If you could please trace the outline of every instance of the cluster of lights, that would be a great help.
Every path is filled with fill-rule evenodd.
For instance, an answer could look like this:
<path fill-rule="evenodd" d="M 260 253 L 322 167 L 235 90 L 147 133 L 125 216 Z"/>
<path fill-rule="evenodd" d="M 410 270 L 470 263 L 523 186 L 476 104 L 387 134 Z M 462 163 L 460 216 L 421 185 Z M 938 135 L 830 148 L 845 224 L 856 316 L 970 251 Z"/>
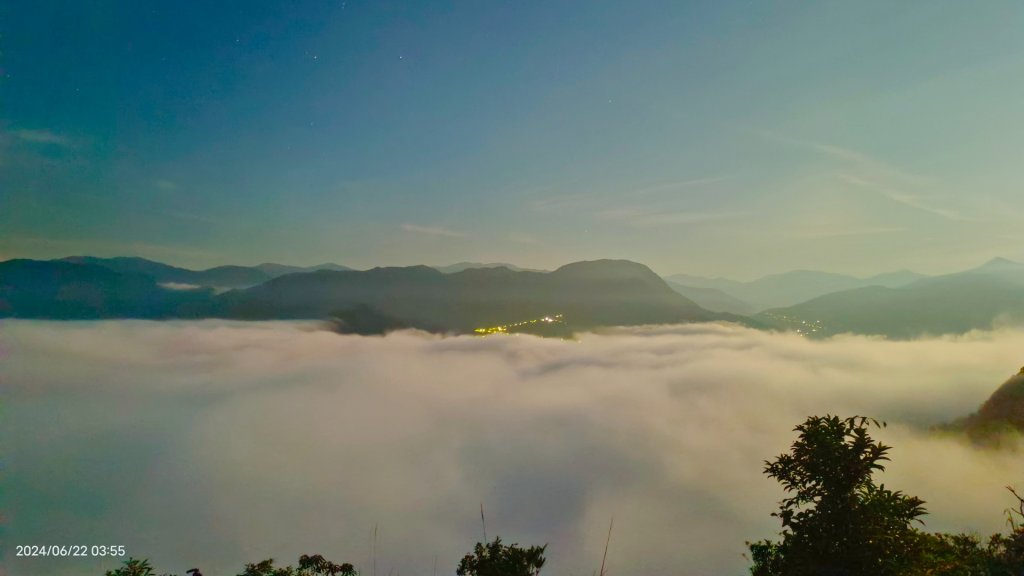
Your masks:
<path fill-rule="evenodd" d="M 498 326 L 482 328 L 478 328 L 474 330 L 475 333 L 483 335 L 506 333 L 511 329 L 526 325 L 540 323 L 553 323 L 562 321 L 562 314 L 557 314 L 552 316 L 545 316 L 540 318 L 509 324 Z"/>
<path fill-rule="evenodd" d="M 800 326 L 794 331 L 798 334 L 808 334 L 817 332 L 824 329 L 821 320 L 802 320 L 782 314 L 767 313 L 767 316 L 774 318 L 783 320 L 793 325 Z"/>

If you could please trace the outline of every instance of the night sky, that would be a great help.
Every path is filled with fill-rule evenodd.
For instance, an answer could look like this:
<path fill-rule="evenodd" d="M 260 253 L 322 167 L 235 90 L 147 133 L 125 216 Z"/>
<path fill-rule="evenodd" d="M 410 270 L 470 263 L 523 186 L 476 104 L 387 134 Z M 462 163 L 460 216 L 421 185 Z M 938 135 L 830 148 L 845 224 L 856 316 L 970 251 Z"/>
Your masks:
<path fill-rule="evenodd" d="M 305 265 L 328 261 L 359 267 L 476 260 L 549 268 L 576 260 L 609 257 L 638 260 L 665 274 L 679 272 L 747 278 L 799 267 L 866 275 L 906 267 L 931 274 L 971 266 L 995 256 L 1022 258 L 1020 225 L 1024 215 L 1024 7 L 1018 1 L 778 2 L 520 1 L 68 2 L 0 0 L 0 258 L 136 255 L 191 267 L 272 261 Z"/>

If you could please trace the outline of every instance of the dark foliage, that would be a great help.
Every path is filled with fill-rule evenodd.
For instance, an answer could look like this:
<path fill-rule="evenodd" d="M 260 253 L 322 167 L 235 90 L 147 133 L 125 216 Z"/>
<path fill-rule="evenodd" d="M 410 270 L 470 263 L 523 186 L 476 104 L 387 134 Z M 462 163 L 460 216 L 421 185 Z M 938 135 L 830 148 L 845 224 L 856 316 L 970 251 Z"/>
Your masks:
<path fill-rule="evenodd" d="M 890 448 L 872 439 L 868 432 L 868 425 L 881 426 L 875 421 L 864 417 L 840 418 L 836 416 L 815 416 L 795 428 L 800 435 L 788 454 L 780 455 L 774 462 L 766 462 L 765 474 L 779 481 L 790 496 L 783 500 L 776 514 L 783 526 L 782 542 L 761 541 L 750 546 L 754 564 L 751 572 L 756 576 L 854 576 L 868 574 L 880 576 L 905 574 L 916 561 L 918 554 L 918 536 L 911 523 L 926 513 L 921 500 L 875 484 L 872 477 L 874 471 L 882 471 Z"/>
<path fill-rule="evenodd" d="M 384 334 L 388 332 L 410 327 L 407 323 L 400 320 L 381 313 L 371 306 L 361 304 L 351 308 L 337 312 L 331 315 L 330 321 L 333 329 L 337 332 L 345 334 L 375 335 Z"/>
<path fill-rule="evenodd" d="M 358 576 L 358 573 L 350 563 L 336 564 L 319 555 L 304 555 L 299 558 L 298 567 L 289 566 L 275 567 L 273 559 L 268 559 L 252 564 L 246 564 L 244 571 L 237 576 Z M 139 560 L 130 557 L 122 566 L 115 570 L 106 572 L 106 576 L 157 576 L 147 559 Z M 199 569 L 193 568 L 185 572 L 190 576 L 203 576 Z"/>
<path fill-rule="evenodd" d="M 110 570 L 106 571 L 105 576 L 157 576 L 148 559 L 135 559 L 130 557 L 124 562 L 122 566 L 114 570 Z"/>
<path fill-rule="evenodd" d="M 1024 500 L 1011 488 L 1011 492 L 1018 502 L 1017 508 L 1008 511 L 1009 535 L 995 534 L 985 542 L 976 536 L 964 534 L 932 534 L 915 529 L 912 524 L 925 514 L 922 500 L 874 485 L 873 472 L 884 470 L 883 462 L 888 460 L 889 447 L 873 440 L 868 433 L 869 426 L 882 426 L 877 421 L 862 417 L 842 419 L 835 416 L 810 418 L 795 429 L 800 435 L 789 452 L 766 464 L 765 474 L 779 481 L 790 496 L 783 500 L 777 513 L 783 525 L 782 540 L 778 542 L 764 540 L 750 545 L 753 576 L 843 576 L 866 575 L 933 576 L 1024 576 Z"/>
<path fill-rule="evenodd" d="M 460 576 L 537 576 L 546 561 L 543 554 L 547 546 L 534 546 L 524 549 L 515 544 L 507 545 L 502 544 L 500 538 L 496 537 L 494 541 L 486 544 L 476 543 L 472 554 L 468 554 L 460 561 L 456 574 Z"/>
<path fill-rule="evenodd" d="M 357 576 L 357 572 L 350 563 L 338 564 L 329 561 L 320 555 L 304 555 L 299 558 L 299 563 L 297 568 L 290 566 L 275 568 L 273 559 L 267 559 L 255 564 L 246 564 L 245 571 L 237 576 Z"/>

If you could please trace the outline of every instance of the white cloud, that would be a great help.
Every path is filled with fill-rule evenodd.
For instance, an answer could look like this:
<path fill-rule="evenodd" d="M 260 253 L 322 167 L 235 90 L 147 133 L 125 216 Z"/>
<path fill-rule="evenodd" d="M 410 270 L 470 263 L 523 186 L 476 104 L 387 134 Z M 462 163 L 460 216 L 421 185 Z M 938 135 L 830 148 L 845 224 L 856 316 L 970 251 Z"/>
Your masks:
<path fill-rule="evenodd" d="M 745 574 L 744 542 L 776 533 L 773 511 L 783 492 L 761 474 L 762 462 L 788 449 L 793 426 L 812 413 L 867 414 L 891 423 L 879 436 L 895 447 L 885 484 L 928 500 L 930 529 L 998 532 L 1009 500 L 1002 486 L 1024 484 L 1024 462 L 1018 455 L 978 452 L 952 440 L 928 436 L 923 427 L 970 412 L 1013 371 L 1024 346 L 1024 333 L 1006 331 L 910 342 L 845 337 L 821 342 L 721 325 L 622 329 L 569 341 L 523 337 L 475 338 L 402 333 L 381 337 L 340 336 L 295 323 L 155 322 L 59 323 L 6 321 L 0 331 L 9 353 L 5 360 L 5 478 L 12 542 L 122 542 L 133 556 L 152 556 L 160 570 L 180 572 L 197 564 L 206 573 L 235 573 L 247 561 L 315 553 L 367 567 L 373 526 L 380 525 L 378 571 L 410 574 L 429 571 L 436 553 L 440 571 L 450 570 L 480 536 L 479 504 L 486 508 L 488 534 L 525 544 L 550 542 L 548 574 L 589 574 L 599 565 L 609 518 L 616 517 L 609 558 L 611 573 Z M 79 575 L 87 565 L 81 560 L 15 559 L 12 568 Z"/>

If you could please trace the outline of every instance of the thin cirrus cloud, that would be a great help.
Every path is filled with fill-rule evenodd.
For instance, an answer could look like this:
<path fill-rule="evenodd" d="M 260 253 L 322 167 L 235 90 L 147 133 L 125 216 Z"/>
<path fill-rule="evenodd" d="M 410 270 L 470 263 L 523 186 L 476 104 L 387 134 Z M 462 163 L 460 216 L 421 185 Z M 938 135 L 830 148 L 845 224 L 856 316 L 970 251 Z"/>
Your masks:
<path fill-rule="evenodd" d="M 920 196 L 910 194 L 900 190 L 895 190 L 884 185 L 860 177 L 841 173 L 838 177 L 843 181 L 880 194 L 891 201 L 952 221 L 965 221 L 969 219 L 954 210 L 934 206 Z"/>
<path fill-rule="evenodd" d="M 555 214 L 571 214 L 594 222 L 614 223 L 640 229 L 722 222 L 742 217 L 741 212 L 694 210 L 688 208 L 694 191 L 706 189 L 735 176 L 722 176 L 695 178 L 642 186 L 610 193 L 590 195 L 576 193 L 557 195 L 536 199 L 528 205 L 535 212 Z"/>
<path fill-rule="evenodd" d="M 836 175 L 841 180 L 865 190 L 874 192 L 891 201 L 949 221 L 966 221 L 971 220 L 959 211 L 938 205 L 926 194 L 919 192 L 923 188 L 931 187 L 936 184 L 926 177 L 908 172 L 889 163 L 862 152 L 831 144 L 799 139 L 771 132 L 761 131 L 762 136 L 771 140 L 813 151 L 843 165 L 844 171 Z"/>
<path fill-rule="evenodd" d="M 595 215 L 597 220 L 609 222 L 616 222 L 639 228 L 648 228 L 674 225 L 712 223 L 738 218 L 742 214 L 729 212 L 714 213 L 710 212 L 688 211 L 665 211 L 647 207 L 638 208 L 621 208 L 602 211 Z"/>
<path fill-rule="evenodd" d="M 47 144 L 65 147 L 70 146 L 72 142 L 68 137 L 45 129 L 20 129 L 12 132 L 13 135 L 22 141 L 35 144 Z"/>
<path fill-rule="evenodd" d="M 815 239 L 816 238 L 835 238 L 865 236 L 873 236 L 903 233 L 909 230 L 904 227 L 817 227 L 813 228 L 790 231 L 788 235 L 799 238 Z"/>
<path fill-rule="evenodd" d="M 425 226 L 405 223 L 400 226 L 401 230 L 410 233 L 438 237 L 457 238 L 466 237 L 465 233 L 447 228 L 438 226 Z"/>
<path fill-rule="evenodd" d="M 792 427 L 811 414 L 869 415 L 888 421 L 888 428 L 872 432 L 894 447 L 882 481 L 926 500 L 928 530 L 994 532 L 1004 529 L 1003 510 L 1013 503 L 1003 486 L 1024 486 L 1024 462 L 1018 454 L 975 450 L 955 438 L 931 435 L 926 427 L 969 413 L 1017 367 L 1024 332 L 1000 331 L 900 342 L 846 336 L 823 341 L 715 324 L 618 329 L 569 341 L 528 337 L 445 337 L 405 331 L 382 337 L 341 336 L 308 323 L 180 322 L 14 322 L 0 324 L 8 354 L 4 361 L 8 533 L 15 541 L 114 541 L 172 574 L 198 565 L 205 573 L 236 573 L 246 562 L 316 553 L 369 570 L 375 526 L 380 573 L 429 571 L 435 555 L 439 569 L 451 570 L 480 537 L 480 505 L 485 506 L 488 535 L 524 544 L 549 544 L 547 569 L 557 574 L 592 573 L 600 563 L 610 518 L 615 517 L 608 562 L 611 573 L 742 574 L 746 569 L 744 541 L 775 536 L 780 528 L 771 514 L 784 492 L 762 474 L 763 462 L 784 451 L 793 439 Z M 82 574 L 83 559 L 14 558 L 11 573 Z"/>
<path fill-rule="evenodd" d="M 889 163 L 862 152 L 841 146 L 797 138 L 765 130 L 758 130 L 754 132 L 765 139 L 795 147 L 813 151 L 819 154 L 848 165 L 856 166 L 873 173 L 884 173 L 906 182 L 925 183 L 929 180 L 917 174 L 912 174 L 896 167 Z"/>
<path fill-rule="evenodd" d="M 537 213 L 591 215 L 599 219 L 605 219 L 609 215 L 643 209 L 628 204 L 634 204 L 639 200 L 647 200 L 650 204 L 650 198 L 661 198 L 661 203 L 689 190 L 704 188 L 734 178 L 730 175 L 687 179 L 615 190 L 607 193 L 582 193 L 576 192 L 550 195 L 532 200 L 527 204 L 530 210 Z M 656 211 L 657 207 L 648 205 L 647 210 Z"/>

